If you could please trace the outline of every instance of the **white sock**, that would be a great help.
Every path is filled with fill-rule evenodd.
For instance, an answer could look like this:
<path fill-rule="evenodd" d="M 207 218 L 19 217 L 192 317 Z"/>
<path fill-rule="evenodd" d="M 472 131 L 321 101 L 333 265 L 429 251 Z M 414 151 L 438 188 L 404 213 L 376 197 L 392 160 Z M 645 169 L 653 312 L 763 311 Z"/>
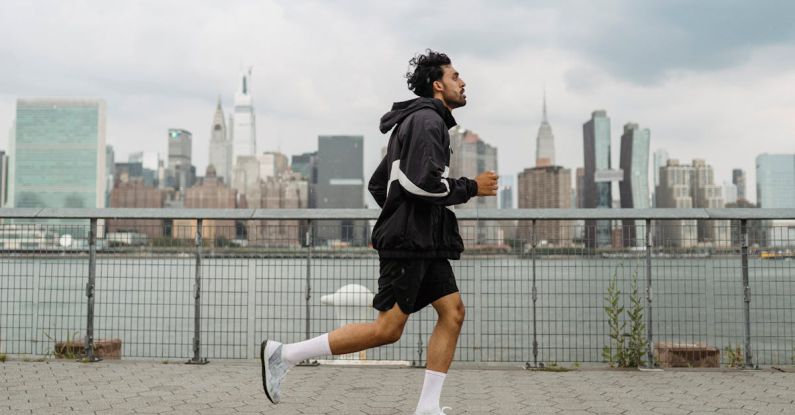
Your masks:
<path fill-rule="evenodd" d="M 427 370 L 425 372 L 425 377 L 421 394 L 417 408 L 417 412 L 428 412 L 440 409 L 440 397 L 444 381 L 446 377 L 445 373 Z"/>
<path fill-rule="evenodd" d="M 283 359 L 294 365 L 307 359 L 323 356 L 331 355 L 328 333 L 322 335 L 305 341 L 283 345 L 282 354 Z"/>

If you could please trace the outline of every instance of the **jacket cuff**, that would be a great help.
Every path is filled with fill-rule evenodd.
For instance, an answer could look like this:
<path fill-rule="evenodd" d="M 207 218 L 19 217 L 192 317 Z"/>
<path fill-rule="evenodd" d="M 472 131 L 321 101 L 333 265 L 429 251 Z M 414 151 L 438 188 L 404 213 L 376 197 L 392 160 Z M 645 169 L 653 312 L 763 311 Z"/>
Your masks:
<path fill-rule="evenodd" d="M 468 186 L 467 184 L 468 196 L 471 198 L 477 196 L 478 192 L 478 185 L 476 181 L 471 179 L 468 179 Z"/>

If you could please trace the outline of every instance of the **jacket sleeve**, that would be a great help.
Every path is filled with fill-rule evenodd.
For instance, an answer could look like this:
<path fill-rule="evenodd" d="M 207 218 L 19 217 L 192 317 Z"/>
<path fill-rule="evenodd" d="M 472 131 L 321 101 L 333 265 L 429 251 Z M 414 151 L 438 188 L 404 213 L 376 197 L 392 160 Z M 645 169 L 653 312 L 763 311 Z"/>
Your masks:
<path fill-rule="evenodd" d="M 371 177 L 368 185 L 368 189 L 370 193 L 379 206 L 383 208 L 387 195 L 388 176 L 387 161 L 387 157 L 384 157 Z"/>
<path fill-rule="evenodd" d="M 478 190 L 477 183 L 473 180 L 465 177 L 454 179 L 449 178 L 449 167 L 446 162 L 448 156 L 444 141 L 444 123 L 440 120 L 426 118 L 417 121 L 411 130 L 409 150 L 400 162 L 398 178 L 400 184 L 410 196 L 435 204 L 444 205 L 453 205 L 465 203 L 472 197 L 476 196 Z"/>

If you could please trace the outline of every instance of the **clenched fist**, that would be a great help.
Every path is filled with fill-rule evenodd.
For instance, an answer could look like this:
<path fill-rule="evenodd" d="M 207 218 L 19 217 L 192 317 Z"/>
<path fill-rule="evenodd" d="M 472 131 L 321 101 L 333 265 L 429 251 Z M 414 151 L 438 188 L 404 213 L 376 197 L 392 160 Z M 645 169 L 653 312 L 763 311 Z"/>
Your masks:
<path fill-rule="evenodd" d="M 487 171 L 480 174 L 474 179 L 478 185 L 478 192 L 477 196 L 496 196 L 498 187 L 498 182 L 499 176 L 493 171 Z"/>

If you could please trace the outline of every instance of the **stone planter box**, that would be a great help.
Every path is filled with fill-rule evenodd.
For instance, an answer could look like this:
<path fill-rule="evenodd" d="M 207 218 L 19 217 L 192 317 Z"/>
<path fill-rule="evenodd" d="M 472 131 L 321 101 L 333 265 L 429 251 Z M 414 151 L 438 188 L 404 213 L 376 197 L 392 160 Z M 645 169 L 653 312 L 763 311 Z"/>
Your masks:
<path fill-rule="evenodd" d="M 117 360 L 121 359 L 121 347 L 122 343 L 120 339 L 103 339 L 94 341 L 94 355 L 106 360 Z M 59 358 L 64 358 L 71 355 L 77 358 L 85 357 L 85 348 L 83 340 L 76 340 L 65 342 L 55 342 L 54 355 Z"/>
<path fill-rule="evenodd" d="M 720 367 L 720 351 L 718 348 L 701 343 L 689 344 L 683 343 L 659 342 L 654 345 L 655 356 L 660 366 L 664 368 L 679 367 L 710 368 L 716 368 Z"/>

